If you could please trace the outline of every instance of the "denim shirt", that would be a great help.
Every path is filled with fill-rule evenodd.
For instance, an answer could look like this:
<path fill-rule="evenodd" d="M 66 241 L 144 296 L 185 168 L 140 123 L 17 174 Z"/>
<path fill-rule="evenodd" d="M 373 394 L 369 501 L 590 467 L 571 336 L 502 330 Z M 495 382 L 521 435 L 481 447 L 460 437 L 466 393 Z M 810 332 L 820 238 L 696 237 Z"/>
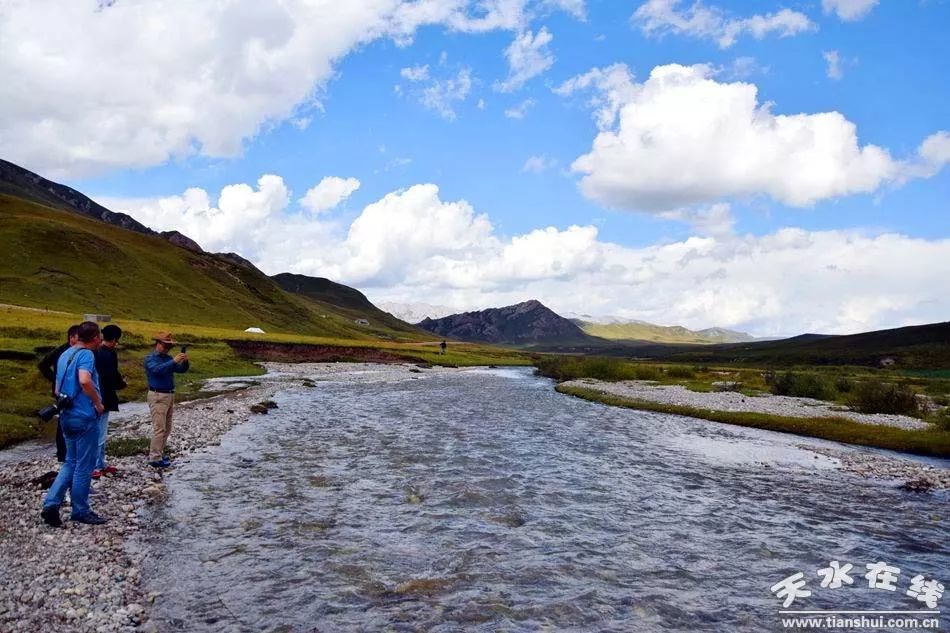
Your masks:
<path fill-rule="evenodd" d="M 90 398 L 82 389 L 78 376 L 80 370 L 88 372 L 91 376 L 93 384 L 98 393 L 100 390 L 98 373 L 96 369 L 94 353 L 89 349 L 78 347 L 68 349 L 62 354 L 57 364 L 57 382 L 60 393 L 70 396 L 73 400 L 72 406 L 62 413 L 61 417 L 71 418 L 94 419 L 99 417 Z"/>
<path fill-rule="evenodd" d="M 183 373 L 187 371 L 189 367 L 189 362 L 180 363 L 175 363 L 172 357 L 167 354 L 161 354 L 157 351 L 154 351 L 146 357 L 144 363 L 149 390 L 166 391 L 174 391 L 174 373 Z"/>

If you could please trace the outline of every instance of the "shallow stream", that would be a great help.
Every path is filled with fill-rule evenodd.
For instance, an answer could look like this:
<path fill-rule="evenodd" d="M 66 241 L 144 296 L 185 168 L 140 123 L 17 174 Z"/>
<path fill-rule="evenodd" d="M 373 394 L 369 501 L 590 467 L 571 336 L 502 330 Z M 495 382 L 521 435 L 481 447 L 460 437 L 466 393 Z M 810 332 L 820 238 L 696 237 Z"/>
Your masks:
<path fill-rule="evenodd" d="M 905 594 L 913 575 L 948 581 L 948 496 L 908 494 L 893 485 L 859 479 L 836 468 L 835 461 L 798 447 L 820 441 L 672 416 L 602 406 L 556 393 L 549 382 L 522 368 L 410 374 L 391 380 L 337 376 L 278 394 L 279 409 L 229 431 L 220 445 L 178 467 L 168 478 L 170 497 L 153 518 L 162 526 L 147 537 L 146 590 L 161 592 L 153 613 L 163 631 L 532 631 L 779 630 L 780 601 L 769 588 L 795 572 L 803 572 L 812 596 L 798 599 L 790 609 L 924 609 L 924 604 Z M 869 588 L 864 564 L 882 561 L 901 568 L 896 591 Z M 853 563 L 853 585 L 823 590 L 817 571 L 833 560 Z"/>

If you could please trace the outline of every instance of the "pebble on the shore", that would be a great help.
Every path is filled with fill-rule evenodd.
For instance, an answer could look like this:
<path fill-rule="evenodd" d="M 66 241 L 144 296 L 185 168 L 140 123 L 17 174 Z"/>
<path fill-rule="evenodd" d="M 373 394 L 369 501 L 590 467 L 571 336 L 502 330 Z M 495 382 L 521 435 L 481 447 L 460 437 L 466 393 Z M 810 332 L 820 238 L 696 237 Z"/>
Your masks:
<path fill-rule="evenodd" d="M 0 463 L 0 582 L 0 632 L 68 631 L 121 633 L 157 630 L 149 618 L 149 608 L 161 595 L 156 593 L 145 594 L 140 579 L 140 552 L 126 545 L 141 529 L 137 507 L 147 503 L 161 503 L 167 493 L 163 475 L 147 466 L 145 455 L 108 459 L 120 472 L 93 482 L 92 508 L 110 520 L 105 526 L 88 526 L 69 522 L 69 499 L 60 510 L 64 518 L 64 530 L 45 527 L 39 515 L 49 473 L 58 470 L 52 444 L 47 457 Z M 205 387 L 211 392 L 238 386 L 241 390 L 176 405 L 174 430 L 170 439 L 178 460 L 220 442 L 220 437 L 231 428 L 250 419 L 249 406 L 260 403 L 266 410 L 277 407 L 272 398 L 281 389 L 300 386 L 301 377 L 310 382 L 347 373 L 349 379 L 367 382 L 409 379 L 408 365 L 342 364 L 264 364 L 269 374 L 255 379 L 253 387 L 232 379 L 209 379 Z M 139 438 L 151 435 L 151 421 L 146 413 L 122 421 L 118 427 L 109 429 L 111 438 Z"/>

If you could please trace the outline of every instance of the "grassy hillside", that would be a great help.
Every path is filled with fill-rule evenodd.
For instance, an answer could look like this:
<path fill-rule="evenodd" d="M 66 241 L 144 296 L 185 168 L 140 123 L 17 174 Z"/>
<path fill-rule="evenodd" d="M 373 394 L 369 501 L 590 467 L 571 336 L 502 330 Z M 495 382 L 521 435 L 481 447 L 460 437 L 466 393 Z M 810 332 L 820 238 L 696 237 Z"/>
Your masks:
<path fill-rule="evenodd" d="M 376 307 L 359 290 L 325 279 L 287 273 L 282 273 L 272 277 L 283 289 L 305 300 L 313 309 L 322 314 L 328 311 L 339 313 L 353 320 L 362 319 L 369 321 L 369 326 L 362 326 L 366 330 L 385 336 L 386 329 L 405 333 L 414 337 L 422 336 L 430 338 L 419 329 L 400 320 Z"/>
<path fill-rule="evenodd" d="M 579 320 L 574 321 L 589 335 L 609 340 L 624 340 L 647 341 L 659 343 L 684 344 L 711 344 L 732 342 L 744 335 L 740 333 L 714 329 L 715 332 L 693 331 L 681 326 L 663 326 L 646 323 L 635 322 L 603 324 Z"/>
<path fill-rule="evenodd" d="M 111 314 L 114 318 L 183 323 L 235 329 L 257 326 L 267 331 L 358 339 L 375 339 L 381 334 L 399 340 L 421 340 L 424 336 L 408 327 L 392 330 L 383 325 L 371 331 L 354 323 L 351 316 L 326 304 L 318 305 L 283 290 L 275 281 L 254 268 L 207 253 L 198 253 L 178 247 L 157 236 L 137 233 L 65 211 L 50 208 L 6 195 L 0 195 L 0 249 L 5 255 L 0 261 L 0 303 L 83 313 L 87 312 Z"/>

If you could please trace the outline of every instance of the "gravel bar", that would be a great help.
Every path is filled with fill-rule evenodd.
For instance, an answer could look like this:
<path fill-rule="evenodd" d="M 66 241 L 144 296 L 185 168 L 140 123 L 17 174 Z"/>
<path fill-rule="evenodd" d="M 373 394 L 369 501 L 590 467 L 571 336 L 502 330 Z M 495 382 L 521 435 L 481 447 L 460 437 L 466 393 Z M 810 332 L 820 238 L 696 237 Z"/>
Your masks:
<path fill-rule="evenodd" d="M 865 414 L 844 410 L 838 406 L 816 399 L 771 395 L 749 396 L 736 392 L 693 392 L 680 385 L 662 385 L 649 381 L 631 381 L 609 382 L 586 378 L 560 383 L 564 386 L 590 389 L 610 395 L 665 404 L 728 412 L 751 412 L 793 417 L 833 417 L 849 419 L 864 424 L 890 426 L 911 430 L 930 428 L 927 423 L 907 416 L 883 414 Z M 950 489 L 950 468 L 921 461 L 910 457 L 904 458 L 876 451 L 869 452 L 862 449 L 839 449 L 800 445 L 805 449 L 838 459 L 843 469 L 866 478 L 890 481 L 900 480 L 907 489 L 921 491 Z M 947 460 L 934 460 L 945 464 Z"/>
<path fill-rule="evenodd" d="M 166 493 L 165 480 L 174 476 L 174 467 L 161 473 L 147 466 L 145 456 L 108 459 L 120 472 L 94 481 L 90 501 L 93 510 L 109 519 L 109 523 L 98 527 L 69 522 L 69 498 L 63 506 L 64 530 L 45 527 L 39 515 L 45 493 L 37 479 L 58 469 L 51 443 L 44 458 L 28 453 L 25 459 L 0 462 L 0 632 L 72 631 L 106 633 L 157 630 L 149 620 L 150 604 L 160 596 L 144 594 L 140 580 L 141 552 L 129 544 L 139 531 L 149 528 L 140 521 L 148 504 L 162 503 Z M 346 379 L 367 382 L 418 379 L 437 371 L 458 371 L 439 368 L 421 370 L 411 365 L 338 364 L 266 365 L 268 375 L 250 378 L 209 380 L 204 389 L 211 391 L 239 388 L 226 394 L 177 404 L 171 441 L 176 464 L 194 458 L 204 448 L 219 443 L 221 436 L 233 426 L 255 419 L 249 406 L 270 398 L 281 389 L 301 386 L 304 378 L 319 386 L 319 380 L 332 380 L 346 373 Z M 151 436 L 151 424 L 147 413 L 129 418 L 110 430 L 110 438 Z"/>

